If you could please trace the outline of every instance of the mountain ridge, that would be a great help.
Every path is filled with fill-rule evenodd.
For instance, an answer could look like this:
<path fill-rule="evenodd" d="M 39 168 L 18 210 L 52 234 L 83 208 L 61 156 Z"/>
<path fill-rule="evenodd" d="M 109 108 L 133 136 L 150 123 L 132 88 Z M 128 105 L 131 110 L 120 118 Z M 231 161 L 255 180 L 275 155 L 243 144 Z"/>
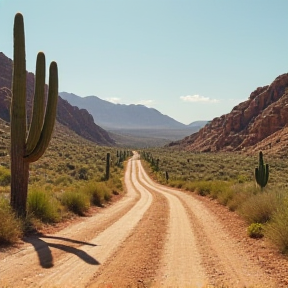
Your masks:
<path fill-rule="evenodd" d="M 232 109 L 230 113 L 215 118 L 197 132 L 190 135 L 181 140 L 172 142 L 168 146 L 197 152 L 238 151 L 251 151 L 257 149 L 265 149 L 269 151 L 283 151 L 288 144 L 284 131 L 287 131 L 288 115 L 288 72 L 280 75 L 269 85 L 257 88 L 252 92 L 247 100 L 238 104 Z"/>
<path fill-rule="evenodd" d="M 99 123 L 100 126 L 106 129 L 145 129 L 152 129 L 150 128 L 158 129 L 167 128 L 184 129 L 188 126 L 180 122 L 167 115 L 163 114 L 154 108 L 149 108 L 140 104 L 115 104 L 93 95 L 82 97 L 72 93 L 65 92 L 61 92 L 58 94 L 72 105 L 86 109 L 94 118 L 95 122 Z"/>

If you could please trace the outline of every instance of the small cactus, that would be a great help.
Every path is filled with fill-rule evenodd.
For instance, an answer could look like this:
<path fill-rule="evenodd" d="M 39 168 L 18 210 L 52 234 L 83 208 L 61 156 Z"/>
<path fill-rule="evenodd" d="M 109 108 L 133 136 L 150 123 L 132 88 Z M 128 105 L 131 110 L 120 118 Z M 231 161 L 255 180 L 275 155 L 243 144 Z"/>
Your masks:
<path fill-rule="evenodd" d="M 22 14 L 16 13 L 14 23 L 14 53 L 13 70 L 12 97 L 10 114 L 11 122 L 11 206 L 19 217 L 26 217 L 26 206 L 28 189 L 29 167 L 29 163 L 37 161 L 42 156 L 49 144 L 55 121 L 58 96 L 58 71 L 56 62 L 52 62 L 50 66 L 49 77 L 49 90 L 47 103 L 45 108 L 45 53 L 39 52 L 37 56 L 35 79 L 35 89 L 32 119 L 29 128 L 26 124 L 26 71 L 25 44 L 24 23 Z"/>
<path fill-rule="evenodd" d="M 269 166 L 267 163 L 265 166 L 263 159 L 263 154 L 261 150 L 259 153 L 259 162 L 258 167 L 255 168 L 255 178 L 257 183 L 261 188 L 262 189 L 266 186 L 268 181 L 269 175 Z"/>
<path fill-rule="evenodd" d="M 169 179 L 169 176 L 168 171 L 165 171 L 165 177 L 167 183 Z"/>

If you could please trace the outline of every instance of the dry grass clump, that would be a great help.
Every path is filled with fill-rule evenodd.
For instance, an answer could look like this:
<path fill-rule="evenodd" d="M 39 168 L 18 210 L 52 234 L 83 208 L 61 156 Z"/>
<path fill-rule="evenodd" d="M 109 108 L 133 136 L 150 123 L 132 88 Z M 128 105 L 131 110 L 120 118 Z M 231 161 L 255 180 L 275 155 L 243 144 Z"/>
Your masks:
<path fill-rule="evenodd" d="M 227 205 L 230 211 L 235 211 L 239 209 L 241 207 L 242 203 L 246 202 L 251 196 L 257 194 L 260 190 L 256 187 L 255 183 L 249 182 L 246 182 L 242 183 L 234 183 L 232 187 L 231 188 L 233 195 L 233 197 L 228 201 Z"/>
<path fill-rule="evenodd" d="M 250 197 L 245 201 L 244 201 L 239 209 L 240 214 L 242 215 L 249 224 L 254 223 L 267 223 L 272 217 L 275 212 L 281 204 L 281 198 L 282 198 L 278 192 L 269 190 L 258 193 Z"/>
<path fill-rule="evenodd" d="M 1 197 L 0 198 L 0 244 L 9 244 L 17 242 L 17 241 L 22 234 L 22 224 L 20 220 L 16 218 L 15 214 L 13 213 L 7 200 Z"/>
<path fill-rule="evenodd" d="M 92 205 L 101 206 L 99 207 L 103 206 L 104 202 L 108 201 L 110 200 L 112 196 L 112 192 L 107 185 L 107 183 L 103 182 L 89 182 L 82 188 L 81 193 L 86 194 L 89 198 Z"/>
<path fill-rule="evenodd" d="M 272 242 L 276 244 L 279 249 L 284 253 L 288 253 L 288 204 L 287 197 L 286 199 L 273 215 L 271 221 L 265 226 L 264 231 L 265 236 L 266 236 L 271 239 Z"/>
<path fill-rule="evenodd" d="M 61 195 L 60 199 L 61 203 L 71 211 L 76 214 L 83 216 L 88 210 L 90 206 L 90 200 L 88 195 L 79 191 L 66 191 Z"/>
<path fill-rule="evenodd" d="M 43 191 L 41 188 L 37 187 L 38 188 L 33 188 L 29 190 L 27 202 L 27 210 L 30 217 L 34 217 L 46 223 L 52 223 L 59 222 L 61 218 L 60 212 L 61 210 L 59 201 L 50 193 L 46 191 Z"/>

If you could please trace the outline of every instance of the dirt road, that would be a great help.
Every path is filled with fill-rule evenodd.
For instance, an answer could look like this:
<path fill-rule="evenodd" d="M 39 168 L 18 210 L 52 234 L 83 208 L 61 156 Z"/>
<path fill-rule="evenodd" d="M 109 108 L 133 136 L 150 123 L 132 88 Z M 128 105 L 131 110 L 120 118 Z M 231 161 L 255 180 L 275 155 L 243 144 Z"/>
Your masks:
<path fill-rule="evenodd" d="M 19 247 L 6 252 L 0 252 L 0 287 L 216 287 L 215 285 L 230 287 L 284 287 L 285 279 L 280 283 L 275 275 L 263 263 L 263 259 L 258 258 L 236 237 L 230 233 L 230 227 L 225 227 L 225 222 L 202 201 L 192 195 L 156 184 L 149 178 L 143 169 L 139 157 L 136 153 L 128 163 L 125 178 L 127 193 L 122 199 L 91 217 L 85 218 L 82 222 L 70 226 L 55 234 L 41 237 L 30 237 Z M 283 259 L 282 265 L 286 265 Z"/>

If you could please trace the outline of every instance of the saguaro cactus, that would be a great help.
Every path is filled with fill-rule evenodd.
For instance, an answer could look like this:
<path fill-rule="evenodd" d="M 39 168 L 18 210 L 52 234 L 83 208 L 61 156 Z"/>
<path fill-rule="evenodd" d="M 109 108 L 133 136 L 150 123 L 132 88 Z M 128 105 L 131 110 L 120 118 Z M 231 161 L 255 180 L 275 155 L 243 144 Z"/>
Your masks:
<path fill-rule="evenodd" d="M 30 126 L 31 127 L 27 127 L 26 120 L 26 73 L 25 44 L 24 23 L 22 14 L 16 13 L 14 21 L 14 51 L 13 72 L 12 97 L 10 114 L 11 122 L 11 205 L 18 215 L 22 217 L 26 216 L 26 206 L 28 186 L 29 168 L 29 163 L 36 161 L 42 156 L 49 144 L 55 121 L 58 96 L 58 71 L 56 62 L 50 63 L 49 80 L 49 87 L 47 103 L 45 108 L 45 56 L 43 52 L 38 52 L 36 64 L 35 90 L 32 116 Z"/>
<path fill-rule="evenodd" d="M 263 159 L 263 154 L 261 150 L 259 153 L 259 162 L 258 167 L 255 168 L 255 178 L 257 183 L 261 188 L 262 189 L 265 187 L 268 181 L 269 175 L 269 166 L 267 163 L 265 166 Z"/>

